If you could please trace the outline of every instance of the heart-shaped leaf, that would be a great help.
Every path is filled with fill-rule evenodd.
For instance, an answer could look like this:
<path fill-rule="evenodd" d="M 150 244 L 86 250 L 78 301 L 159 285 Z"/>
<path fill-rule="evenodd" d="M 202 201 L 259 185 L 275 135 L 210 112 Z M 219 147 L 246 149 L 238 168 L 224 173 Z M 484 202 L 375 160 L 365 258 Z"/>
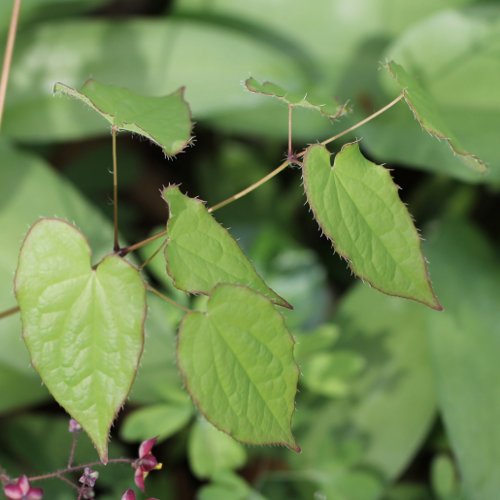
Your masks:
<path fill-rule="evenodd" d="M 440 140 L 445 140 L 453 152 L 457 155 L 469 166 L 480 172 L 485 172 L 487 168 L 484 162 L 478 157 L 464 149 L 440 113 L 438 105 L 430 94 L 400 65 L 393 61 L 387 63 L 386 68 L 392 77 L 399 86 L 403 94 L 405 101 L 413 113 L 414 117 L 423 128 L 430 134 Z"/>
<path fill-rule="evenodd" d="M 303 172 L 306 195 L 315 217 L 325 235 L 331 240 L 336 251 L 347 260 L 353 272 L 384 293 L 416 300 L 438 310 L 442 309 L 431 287 L 425 262 L 421 250 L 420 240 L 407 209 L 400 199 L 388 170 L 365 159 L 361 153 L 357 143 L 345 145 L 335 158 L 333 168 L 330 163 L 330 153 L 323 145 L 310 146 L 305 156 Z"/>
<path fill-rule="evenodd" d="M 323 99 L 310 93 L 289 92 L 282 87 L 278 85 L 268 81 L 261 83 L 254 78 L 250 77 L 245 82 L 245 86 L 247 90 L 253 93 L 274 97 L 292 107 L 300 107 L 314 110 L 327 117 L 333 120 L 337 119 L 344 115 L 347 111 L 347 105 L 342 105 L 332 99 Z"/>
<path fill-rule="evenodd" d="M 172 156 L 182 151 L 190 141 L 192 126 L 189 106 L 184 99 L 184 88 L 179 89 L 173 93 L 166 96 L 156 97 L 139 95 L 127 89 L 99 83 L 93 80 L 87 80 L 80 92 L 61 83 L 57 83 L 54 87 L 54 93 L 68 95 L 81 101 L 88 105 L 100 114 L 113 126 L 118 130 L 123 130 L 138 134 L 147 138 L 162 148 L 166 155 Z"/>
<path fill-rule="evenodd" d="M 106 256 L 95 268 L 91 268 L 91 251 L 83 235 L 67 222 L 57 219 L 41 219 L 31 227 L 23 243 L 15 279 L 15 292 L 21 311 L 23 334 L 33 365 L 56 400 L 71 416 L 79 422 L 92 439 L 103 462 L 107 462 L 107 446 L 109 430 L 133 383 L 143 348 L 143 325 L 146 313 L 145 287 L 138 271 L 123 259 L 115 255 Z"/>
<path fill-rule="evenodd" d="M 169 218 L 167 226 L 168 241 L 165 250 L 165 256 L 167 263 L 167 270 L 177 288 L 186 292 L 209 294 L 212 289 L 220 283 L 239 284 L 247 286 L 267 297 L 280 306 L 291 308 L 290 304 L 268 287 L 228 231 L 219 224 L 209 213 L 203 202 L 183 195 L 177 186 L 169 186 L 164 191 L 162 196 L 169 206 Z"/>
<path fill-rule="evenodd" d="M 269 300 L 246 287 L 230 285 L 218 285 L 209 298 L 206 313 L 193 312 L 186 315 L 180 327 L 178 343 L 178 364 L 194 402 L 209 421 L 238 440 L 252 444 L 282 444 L 294 450 L 299 450 L 290 429 L 298 377 L 298 369 L 293 357 L 293 340 L 285 326 L 283 318 Z"/>

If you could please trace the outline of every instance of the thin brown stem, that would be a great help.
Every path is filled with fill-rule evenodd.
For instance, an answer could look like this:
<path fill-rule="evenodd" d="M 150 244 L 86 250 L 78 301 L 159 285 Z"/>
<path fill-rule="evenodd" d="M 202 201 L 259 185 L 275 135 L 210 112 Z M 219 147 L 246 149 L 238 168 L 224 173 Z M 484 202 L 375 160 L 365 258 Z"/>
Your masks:
<path fill-rule="evenodd" d="M 0 129 L 1 127 L 5 104 L 6 95 L 9 77 L 17 30 L 19 15 L 21 4 L 21 0 L 14 0 L 13 7 L 7 40 L 4 56 L 2 71 L 0 82 Z"/>
<path fill-rule="evenodd" d="M 20 310 L 19 306 L 16 306 L 2 312 L 0 312 L 0 319 L 2 319 L 18 313 Z"/>
<path fill-rule="evenodd" d="M 245 196 L 259 187 L 280 173 L 288 167 L 291 163 L 288 159 L 280 165 L 274 170 L 256 182 L 239 192 L 222 201 L 207 210 L 211 213 Z M 345 130 L 321 142 L 320 145 L 326 145 L 342 137 L 365 124 L 374 119 L 392 107 L 404 98 L 404 94 L 400 94 L 399 96 L 385 106 L 369 116 Z M 307 148 L 295 155 L 295 159 L 300 159 L 305 155 Z"/>
<path fill-rule="evenodd" d="M 119 250 L 119 254 L 123 257 L 127 255 L 127 254 L 145 246 L 150 243 L 166 235 L 168 231 L 164 230 L 152 236 L 138 242 L 130 246 L 123 248 Z"/>
<path fill-rule="evenodd" d="M 288 150 L 287 159 L 291 159 L 293 155 L 292 144 L 292 119 L 293 109 L 292 105 L 288 104 Z"/>
<path fill-rule="evenodd" d="M 404 94 L 402 92 L 399 96 L 382 108 L 370 115 L 364 119 L 345 130 L 327 139 L 320 144 L 326 145 L 340 138 L 374 119 L 382 114 L 391 108 L 404 98 Z M 305 152 L 300 155 L 303 156 Z"/>
<path fill-rule="evenodd" d="M 158 254 L 162 249 L 166 246 L 167 240 L 164 240 L 152 254 L 139 266 L 139 270 L 143 270 Z"/>
<path fill-rule="evenodd" d="M 55 478 L 59 478 L 66 474 L 77 471 L 83 470 L 87 467 L 91 468 L 92 467 L 102 466 L 104 465 L 101 461 L 93 462 L 81 465 L 69 467 L 65 469 L 63 469 L 50 473 L 42 475 L 34 476 L 28 478 L 30 482 L 32 482 L 49 479 Z M 132 464 L 133 459 L 125 458 L 114 458 L 116 459 L 111 459 L 106 463 L 125 463 Z"/>
<path fill-rule="evenodd" d="M 112 129 L 112 147 L 113 169 L 113 188 L 114 222 L 114 251 L 116 252 L 120 249 L 119 245 L 118 236 L 118 173 L 117 158 L 116 135 L 116 129 L 113 125 Z"/>
<path fill-rule="evenodd" d="M 151 292 L 156 295 L 163 300 L 188 313 L 192 312 L 190 309 L 180 304 L 169 297 L 165 295 L 160 292 L 155 288 L 148 284 L 146 284 L 146 288 Z"/>
<path fill-rule="evenodd" d="M 69 455 L 67 464 L 67 468 L 72 467 L 74 459 L 77 444 L 78 438 L 78 432 L 73 432 L 72 435 L 72 441 Z"/>

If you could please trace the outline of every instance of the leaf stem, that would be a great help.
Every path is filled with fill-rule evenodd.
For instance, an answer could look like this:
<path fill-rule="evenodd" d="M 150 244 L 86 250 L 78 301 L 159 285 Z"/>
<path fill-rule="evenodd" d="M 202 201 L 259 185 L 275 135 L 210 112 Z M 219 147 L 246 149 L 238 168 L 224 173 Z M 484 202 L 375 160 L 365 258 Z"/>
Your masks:
<path fill-rule="evenodd" d="M 192 312 L 192 310 L 180 304 L 169 297 L 160 292 L 155 288 L 150 285 L 151 284 L 146 283 L 146 288 L 151 292 L 156 295 L 163 300 L 188 313 Z"/>
<path fill-rule="evenodd" d="M 118 250 L 119 255 L 123 257 L 129 253 L 134 251 L 167 234 L 166 230 L 161 231 L 152 236 L 138 242 L 130 246 L 122 248 Z"/>
<path fill-rule="evenodd" d="M 2 71 L 0 82 L 0 129 L 2 122 L 5 104 L 6 94 L 12 60 L 13 53 L 16 35 L 21 4 L 21 0 L 14 0 L 13 7 L 7 40 L 4 56 Z"/>
<path fill-rule="evenodd" d="M 288 167 L 291 163 L 290 159 L 287 159 L 274 170 L 256 182 L 252 184 L 243 190 L 220 202 L 207 210 L 211 213 L 243 197 L 256 189 L 277 175 Z M 382 108 L 345 130 L 321 142 L 320 145 L 326 145 L 340 138 L 374 119 L 392 107 L 405 97 L 402 92 L 399 96 Z M 308 148 L 306 148 L 294 157 L 296 159 L 303 158 Z M 290 122 L 289 124 L 289 131 L 290 129 Z"/>
<path fill-rule="evenodd" d="M 76 466 L 68 467 L 66 469 L 58 470 L 54 472 L 42 475 L 29 477 L 29 481 L 32 482 L 54 478 L 60 478 L 62 475 L 77 471 L 83 470 L 87 467 L 91 468 L 92 467 L 101 466 L 105 465 L 101 462 L 98 461 Z M 113 463 L 125 463 L 132 464 L 134 460 L 127 458 L 116 458 L 108 460 L 108 464 Z"/>
<path fill-rule="evenodd" d="M 112 134 L 112 147 L 113 169 L 113 188 L 114 222 L 114 251 L 116 252 L 120 249 L 119 245 L 118 236 L 118 175 L 116 137 L 116 129 L 114 126 L 111 128 Z"/>
<path fill-rule="evenodd" d="M 72 435 L 72 441 L 69 455 L 67 464 L 67 468 L 72 467 L 74 459 L 76 448 L 78 437 L 79 432 L 73 432 Z"/>
<path fill-rule="evenodd" d="M 152 254 L 139 266 L 139 270 L 143 270 L 157 255 L 162 249 L 166 246 L 167 240 L 164 240 Z"/>
<path fill-rule="evenodd" d="M 291 159 L 293 155 L 292 146 L 292 119 L 293 109 L 292 105 L 288 104 L 288 150 L 287 159 Z"/>
<path fill-rule="evenodd" d="M 15 306 L 7 310 L 0 312 L 0 319 L 3 319 L 10 316 L 15 314 L 19 312 L 20 310 L 19 306 Z"/>

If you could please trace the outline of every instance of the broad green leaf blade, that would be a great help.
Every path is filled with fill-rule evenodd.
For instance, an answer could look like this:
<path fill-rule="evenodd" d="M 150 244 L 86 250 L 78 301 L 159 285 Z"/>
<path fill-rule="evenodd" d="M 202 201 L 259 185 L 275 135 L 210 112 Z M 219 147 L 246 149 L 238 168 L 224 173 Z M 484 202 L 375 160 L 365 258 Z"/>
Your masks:
<path fill-rule="evenodd" d="M 462 219 L 448 220 L 433 234 L 428 237 L 427 251 L 431 257 L 432 269 L 436 285 L 446 310 L 440 315 L 432 315 L 429 319 L 429 343 L 435 375 L 439 407 L 463 481 L 465 498 L 473 500 L 488 500 L 497 497 L 500 490 L 500 476 L 497 471 L 500 460 L 500 394 L 497 382 L 500 378 L 500 310 L 497 303 L 500 293 L 500 264 L 497 251 L 469 221 Z"/>
<path fill-rule="evenodd" d="M 237 469 L 243 466 L 247 460 L 246 452 L 242 445 L 226 434 L 217 429 L 203 418 L 199 418 L 194 425 L 189 436 L 188 449 L 188 455 L 191 468 L 194 474 L 201 479 L 211 478 L 221 472 Z"/>
<path fill-rule="evenodd" d="M 331 100 L 322 100 L 314 95 L 289 92 L 282 87 L 278 85 L 268 81 L 261 83 L 251 76 L 245 82 L 245 86 L 247 90 L 253 93 L 274 97 L 293 107 L 300 107 L 315 110 L 334 121 L 344 115 L 347 111 L 347 107 Z"/>
<path fill-rule="evenodd" d="M 413 113 L 415 118 L 424 130 L 438 139 L 446 141 L 453 152 L 457 155 L 469 166 L 480 172 L 485 172 L 487 168 L 483 161 L 473 154 L 464 149 L 444 119 L 440 111 L 438 105 L 430 94 L 414 79 L 405 70 L 402 66 L 393 61 L 387 63 L 386 67 L 392 77 L 398 84 L 404 97 L 405 101 Z"/>
<path fill-rule="evenodd" d="M 328 150 L 322 145 L 311 146 L 306 153 L 303 170 L 305 191 L 316 220 L 324 233 L 332 242 L 335 250 L 348 261 L 350 267 L 355 274 L 384 293 L 418 301 L 440 311 L 441 307 L 431 287 L 425 261 L 421 251 L 420 240 L 407 209 L 398 197 L 397 190 L 388 170 L 367 160 L 362 155 L 356 142 L 343 147 L 336 157 L 332 168 Z"/>
<path fill-rule="evenodd" d="M 186 394 L 187 401 L 183 403 L 162 403 L 141 408 L 127 415 L 120 433 L 123 439 L 127 441 L 143 441 L 157 435 L 157 441 L 160 442 L 174 434 L 185 426 L 190 419 L 193 413 L 193 407 L 189 399 Z"/>
<path fill-rule="evenodd" d="M 24 339 L 30 353 L 32 363 L 53 396 L 66 411 L 81 424 L 93 441 L 103 462 L 107 462 L 107 441 L 112 422 L 123 404 L 133 382 L 143 347 L 143 326 L 146 310 L 144 285 L 138 271 L 118 256 L 112 255 L 104 258 L 95 268 L 91 268 L 90 249 L 82 234 L 70 224 L 58 219 L 40 219 L 28 232 L 22 247 L 15 279 L 15 291 L 21 311 Z"/>
<path fill-rule="evenodd" d="M 299 451 L 290 428 L 298 377 L 298 369 L 293 358 L 293 340 L 286 328 L 282 317 L 267 299 L 245 287 L 230 285 L 220 285 L 215 288 L 208 301 L 206 313 L 194 312 L 186 315 L 180 327 L 178 346 L 178 363 L 193 401 L 208 420 L 218 428 L 240 441 L 252 444 L 280 444 L 294 450 Z"/>
<path fill-rule="evenodd" d="M 89 79 L 84 85 L 80 92 L 61 83 L 56 83 L 54 87 L 54 94 L 64 94 L 82 101 L 96 111 L 118 130 L 123 130 L 138 134 L 147 138 L 162 148 L 166 155 L 173 156 L 180 152 L 190 143 L 192 126 L 189 106 L 184 99 L 184 88 L 179 89 L 173 93 L 162 97 L 143 96 L 126 89 L 110 85 L 105 85 Z"/>
<path fill-rule="evenodd" d="M 168 240 L 165 250 L 165 256 L 167 263 L 167 271 L 178 289 L 191 293 L 209 294 L 212 289 L 220 283 L 245 285 L 265 296 L 275 303 L 283 307 L 292 308 L 289 303 L 269 288 L 258 274 L 251 263 L 227 230 L 217 223 L 208 211 L 203 202 L 183 195 L 177 186 L 169 186 L 163 192 L 163 197 L 169 208 L 169 219 L 167 225 Z"/>

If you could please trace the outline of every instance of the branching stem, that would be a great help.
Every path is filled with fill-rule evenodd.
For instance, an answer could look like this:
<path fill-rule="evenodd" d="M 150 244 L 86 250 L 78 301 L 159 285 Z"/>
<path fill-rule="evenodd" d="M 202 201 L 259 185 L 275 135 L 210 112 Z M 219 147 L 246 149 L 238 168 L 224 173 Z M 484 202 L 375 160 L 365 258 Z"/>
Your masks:
<path fill-rule="evenodd" d="M 117 160 L 116 133 L 116 129 L 114 126 L 111 128 L 112 134 L 112 147 L 113 169 L 113 191 L 114 221 L 114 251 L 116 252 L 120 249 L 119 245 L 118 236 L 118 171 Z"/>
<path fill-rule="evenodd" d="M 0 82 L 0 129 L 2 123 L 7 89 L 15 41 L 17 30 L 19 15 L 21 4 L 21 0 L 14 0 L 12 13 L 7 40 L 4 56 L 2 71 Z"/>
<path fill-rule="evenodd" d="M 188 313 L 192 312 L 190 309 L 180 304 L 169 297 L 160 292 L 155 288 L 148 284 L 146 284 L 146 288 L 151 292 L 156 295 L 163 300 Z"/>
<path fill-rule="evenodd" d="M 69 467 L 65 469 L 58 470 L 54 472 L 42 475 L 29 477 L 29 481 L 32 482 L 49 479 L 62 477 L 65 474 L 78 471 L 83 470 L 87 467 L 91 468 L 98 466 L 102 466 L 104 465 L 101 461 L 93 462 L 81 465 Z M 116 458 L 108 460 L 108 464 L 113 463 L 125 463 L 132 464 L 134 460 L 127 458 Z"/>
<path fill-rule="evenodd" d="M 19 306 L 15 306 L 7 310 L 0 312 L 0 319 L 2 319 L 18 313 L 20 310 Z"/>
<path fill-rule="evenodd" d="M 287 159 L 274 170 L 256 182 L 239 192 L 211 207 L 207 210 L 211 213 L 245 196 L 270 180 L 284 170 L 291 164 L 290 159 Z M 344 136 L 349 133 L 374 119 L 392 107 L 404 98 L 404 94 L 400 94 L 399 96 L 385 106 L 369 116 L 345 130 L 321 142 L 320 145 L 326 145 Z M 296 159 L 300 159 L 305 155 L 307 148 L 295 156 Z M 289 122 L 289 151 L 290 149 L 290 120 Z"/>
<path fill-rule="evenodd" d="M 145 246 L 150 243 L 166 235 L 168 231 L 164 230 L 152 236 L 138 242 L 130 246 L 118 250 L 119 255 L 123 257 L 127 255 L 127 254 Z"/>
<path fill-rule="evenodd" d="M 155 258 L 162 249 L 166 246 L 167 240 L 164 240 L 152 254 L 139 266 L 139 269 L 142 270 Z"/>

